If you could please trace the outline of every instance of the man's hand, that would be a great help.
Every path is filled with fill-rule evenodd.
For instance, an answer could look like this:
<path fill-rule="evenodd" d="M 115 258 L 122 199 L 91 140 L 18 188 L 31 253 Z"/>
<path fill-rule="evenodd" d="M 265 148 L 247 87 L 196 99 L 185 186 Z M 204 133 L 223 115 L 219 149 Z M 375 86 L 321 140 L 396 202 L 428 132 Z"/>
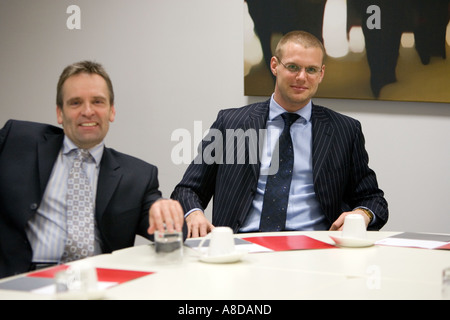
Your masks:
<path fill-rule="evenodd" d="M 342 231 L 344 223 L 345 217 L 349 214 L 358 214 L 363 215 L 366 227 L 366 230 L 369 224 L 370 220 L 370 219 L 365 212 L 359 209 L 355 209 L 354 211 L 347 212 L 343 212 L 338 218 L 331 226 L 329 230 L 332 231 Z"/>
<path fill-rule="evenodd" d="M 169 199 L 159 199 L 150 207 L 149 214 L 149 226 L 148 233 L 153 234 L 157 230 L 161 232 L 167 231 L 170 232 L 176 231 L 181 232 L 183 227 L 184 219 L 184 213 L 182 208 L 178 201 Z"/>
<path fill-rule="evenodd" d="M 205 236 L 214 229 L 214 226 L 212 225 L 201 211 L 194 211 L 186 217 L 186 221 L 188 229 L 188 238 L 203 237 Z"/>

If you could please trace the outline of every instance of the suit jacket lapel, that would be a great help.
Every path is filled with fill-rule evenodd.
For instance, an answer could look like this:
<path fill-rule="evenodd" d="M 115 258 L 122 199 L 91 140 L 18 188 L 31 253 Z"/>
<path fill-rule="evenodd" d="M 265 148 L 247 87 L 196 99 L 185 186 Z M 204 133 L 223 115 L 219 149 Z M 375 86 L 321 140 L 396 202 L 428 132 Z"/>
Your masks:
<path fill-rule="evenodd" d="M 329 119 L 320 107 L 316 107 L 313 103 L 312 114 L 312 153 L 313 171 L 313 175 L 314 183 L 316 183 L 318 174 L 319 175 L 327 155 L 331 143 L 334 130 L 331 126 Z"/>
<path fill-rule="evenodd" d="M 98 217 L 102 216 L 120 180 L 122 175 L 119 164 L 109 149 L 105 148 L 101 162 L 98 180 L 96 204 L 96 213 Z M 44 139 L 38 144 L 37 149 L 39 176 L 40 193 L 42 198 L 50 177 L 54 165 L 62 146 L 64 138 L 64 133 L 60 134 L 48 134 L 44 135 Z"/>
<path fill-rule="evenodd" d="M 246 143 L 246 150 L 256 150 L 257 154 L 257 163 L 250 163 L 250 166 L 257 181 L 259 174 L 261 161 L 260 156 L 260 141 L 259 141 L 262 137 L 260 134 L 260 129 L 265 129 L 268 116 L 270 99 L 265 102 L 256 105 L 249 115 L 249 119 L 244 124 L 244 131 L 249 130 L 247 129 L 252 129 L 256 131 L 258 146 L 252 146 L 248 145 L 248 140 Z"/>
<path fill-rule="evenodd" d="M 96 214 L 98 219 L 100 220 L 109 202 L 121 179 L 122 175 L 119 164 L 109 149 L 105 147 L 100 166 L 97 188 L 96 205 Z"/>
<path fill-rule="evenodd" d="M 40 194 L 43 195 L 45 191 L 47 185 L 54 165 L 63 144 L 64 134 L 45 134 L 43 140 L 38 144 L 37 149 L 39 176 Z"/>

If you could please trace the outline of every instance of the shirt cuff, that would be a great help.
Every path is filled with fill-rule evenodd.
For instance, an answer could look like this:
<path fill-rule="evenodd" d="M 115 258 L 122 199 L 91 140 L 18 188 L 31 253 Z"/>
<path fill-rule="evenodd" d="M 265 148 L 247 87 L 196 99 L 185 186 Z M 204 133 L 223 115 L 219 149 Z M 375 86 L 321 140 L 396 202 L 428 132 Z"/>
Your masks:
<path fill-rule="evenodd" d="M 192 212 L 197 211 L 201 211 L 203 214 L 203 210 L 199 208 L 195 208 L 193 209 L 192 209 L 185 214 L 184 217 L 187 218 Z"/>
<path fill-rule="evenodd" d="M 353 209 L 353 211 L 357 209 L 363 209 L 369 211 L 372 215 L 373 218 L 372 219 L 369 223 L 369 226 L 374 224 L 375 220 L 376 220 L 376 216 L 371 209 L 368 208 L 363 206 L 358 206 Z"/>

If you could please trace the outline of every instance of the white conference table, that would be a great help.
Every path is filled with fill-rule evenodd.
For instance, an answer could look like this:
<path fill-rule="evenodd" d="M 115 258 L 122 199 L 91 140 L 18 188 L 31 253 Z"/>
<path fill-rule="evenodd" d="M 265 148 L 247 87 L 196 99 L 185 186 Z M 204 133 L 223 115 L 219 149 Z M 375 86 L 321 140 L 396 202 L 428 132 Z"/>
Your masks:
<path fill-rule="evenodd" d="M 238 262 L 223 264 L 212 264 L 199 261 L 197 251 L 185 246 L 183 261 L 177 264 L 160 263 L 151 244 L 137 246 L 90 258 L 89 262 L 97 268 L 109 268 L 142 271 L 149 271 L 155 273 L 106 289 L 104 299 L 214 300 L 282 300 L 315 299 L 442 299 L 442 271 L 450 266 L 450 251 L 375 245 L 361 248 L 338 248 L 256 253 L 249 253 Z M 55 296 L 21 291 L 0 290 L 0 299 L 51 299 Z M 334 244 L 329 235 L 340 235 L 340 232 L 316 231 L 314 232 L 284 232 L 283 235 L 304 235 L 330 244 Z M 368 239 L 380 240 L 399 232 L 368 232 Z M 277 236 L 281 233 L 265 233 L 261 234 L 240 234 L 235 237 L 264 236 Z"/>

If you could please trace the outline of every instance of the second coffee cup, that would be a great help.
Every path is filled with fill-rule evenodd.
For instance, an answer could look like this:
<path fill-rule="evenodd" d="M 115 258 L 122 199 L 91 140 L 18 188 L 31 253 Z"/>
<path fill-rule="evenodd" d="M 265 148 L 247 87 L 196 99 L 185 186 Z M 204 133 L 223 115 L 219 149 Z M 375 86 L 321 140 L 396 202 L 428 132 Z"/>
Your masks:
<path fill-rule="evenodd" d="M 235 252 L 235 247 L 233 233 L 232 229 L 228 227 L 215 227 L 207 236 L 202 239 L 198 246 L 200 250 L 203 246 L 204 242 L 209 239 L 210 240 L 208 248 L 208 256 L 215 256 L 226 255 L 231 254 Z"/>
<path fill-rule="evenodd" d="M 344 238 L 348 238 L 365 239 L 366 237 L 366 227 L 364 222 L 364 218 L 361 215 L 357 214 L 350 214 L 345 217 L 342 235 Z"/>

